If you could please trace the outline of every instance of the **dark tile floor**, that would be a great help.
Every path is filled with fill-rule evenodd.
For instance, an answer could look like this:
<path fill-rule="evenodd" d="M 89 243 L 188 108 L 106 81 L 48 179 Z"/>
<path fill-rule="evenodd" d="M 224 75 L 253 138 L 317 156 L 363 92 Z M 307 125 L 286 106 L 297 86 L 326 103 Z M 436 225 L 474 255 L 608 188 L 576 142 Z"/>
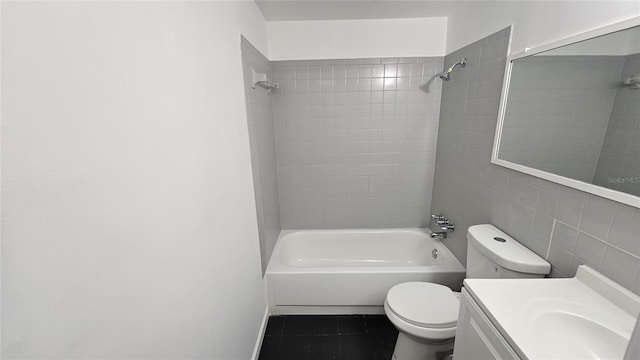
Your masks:
<path fill-rule="evenodd" d="M 259 360 L 391 360 L 398 332 L 384 315 L 321 315 L 305 316 L 297 315 L 295 316 L 274 316 L 269 318 L 260 354 Z"/>

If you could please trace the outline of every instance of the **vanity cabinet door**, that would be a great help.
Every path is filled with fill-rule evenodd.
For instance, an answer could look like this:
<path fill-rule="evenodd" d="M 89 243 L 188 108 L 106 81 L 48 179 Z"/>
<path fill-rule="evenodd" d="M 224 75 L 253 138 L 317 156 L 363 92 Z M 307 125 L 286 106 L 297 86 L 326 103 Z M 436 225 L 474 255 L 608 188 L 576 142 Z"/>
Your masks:
<path fill-rule="evenodd" d="M 486 316 L 472 298 L 468 295 L 467 291 L 463 287 L 462 291 L 460 311 L 458 321 L 453 358 L 455 360 L 486 360 L 503 359 L 507 360 L 520 359 L 511 347 Z"/>

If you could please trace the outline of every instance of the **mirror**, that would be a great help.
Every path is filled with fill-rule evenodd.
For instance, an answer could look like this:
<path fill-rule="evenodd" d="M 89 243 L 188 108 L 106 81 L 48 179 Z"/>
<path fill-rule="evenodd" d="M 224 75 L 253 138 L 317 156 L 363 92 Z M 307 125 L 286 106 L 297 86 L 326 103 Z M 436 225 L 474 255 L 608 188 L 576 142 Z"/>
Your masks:
<path fill-rule="evenodd" d="M 507 68 L 492 162 L 510 168 L 634 206 L 640 207 L 640 17 L 545 46 L 526 53 L 510 56 Z"/>

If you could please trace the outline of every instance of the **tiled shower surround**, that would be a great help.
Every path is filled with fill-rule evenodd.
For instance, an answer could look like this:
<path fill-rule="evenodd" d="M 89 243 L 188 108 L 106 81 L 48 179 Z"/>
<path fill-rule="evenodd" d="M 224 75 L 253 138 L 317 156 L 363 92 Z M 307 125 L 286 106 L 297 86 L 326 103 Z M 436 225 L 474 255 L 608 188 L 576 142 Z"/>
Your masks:
<path fill-rule="evenodd" d="M 269 61 L 243 37 L 241 37 L 241 45 L 243 68 L 243 75 L 245 83 L 245 92 L 247 119 L 250 141 L 250 150 L 255 196 L 262 267 L 264 273 L 281 229 L 279 215 L 278 192 L 272 109 L 271 99 L 266 90 L 261 88 L 251 89 L 252 76 L 251 69 L 255 69 L 256 72 L 271 75 L 271 67 Z"/>
<path fill-rule="evenodd" d="M 280 214 L 282 229 L 313 228 L 370 228 L 426 226 L 430 208 L 442 81 L 435 78 L 443 65 L 443 58 L 431 57 L 427 58 L 382 58 L 341 60 L 279 61 L 272 62 L 273 79 L 280 84 L 280 88 L 272 94 L 278 171 Z"/>
<path fill-rule="evenodd" d="M 552 264 L 552 277 L 574 276 L 578 264 L 587 264 L 634 292 L 640 293 L 640 209 L 634 208 L 491 164 L 490 160 L 508 44 L 509 29 L 505 29 L 452 53 L 445 58 L 445 64 L 449 65 L 466 55 L 468 66 L 453 73 L 451 81 L 443 86 L 443 91 L 433 195 L 433 212 L 444 214 L 462 230 L 451 233 L 445 243 L 462 262 L 466 261 L 466 228 L 472 224 L 491 223 L 501 228 Z"/>

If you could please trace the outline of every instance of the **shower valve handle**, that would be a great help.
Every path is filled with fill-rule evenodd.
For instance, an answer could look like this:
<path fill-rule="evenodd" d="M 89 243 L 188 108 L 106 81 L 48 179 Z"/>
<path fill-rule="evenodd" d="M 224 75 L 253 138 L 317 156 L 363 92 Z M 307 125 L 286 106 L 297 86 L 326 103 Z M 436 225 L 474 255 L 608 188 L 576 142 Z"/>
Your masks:
<path fill-rule="evenodd" d="M 454 232 L 455 230 L 455 225 L 450 223 L 440 227 L 442 228 L 440 229 L 447 231 Z"/>

